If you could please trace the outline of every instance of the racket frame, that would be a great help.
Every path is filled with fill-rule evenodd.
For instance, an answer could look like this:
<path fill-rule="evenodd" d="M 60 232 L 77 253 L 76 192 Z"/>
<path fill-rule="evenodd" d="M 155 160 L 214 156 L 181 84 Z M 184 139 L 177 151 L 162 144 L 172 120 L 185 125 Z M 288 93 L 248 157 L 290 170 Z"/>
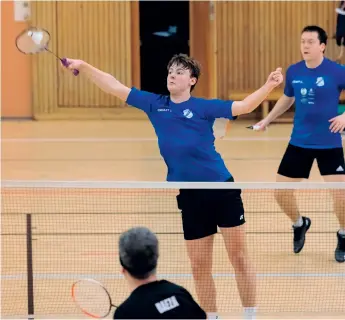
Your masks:
<path fill-rule="evenodd" d="M 80 279 L 73 283 L 72 285 L 71 292 L 72 298 L 74 302 L 79 308 L 83 313 L 92 318 L 96 318 L 99 319 L 107 317 L 110 314 L 112 307 L 118 308 L 112 302 L 112 300 L 110 294 L 103 284 L 96 280 L 90 278 L 86 278 L 84 279 Z M 82 308 L 77 302 L 76 299 L 75 289 L 78 283 L 87 281 L 95 284 L 99 286 L 104 290 L 107 295 L 109 304 L 109 308 L 106 314 L 101 316 L 93 315 L 95 314 L 90 313 Z"/>
<path fill-rule="evenodd" d="M 38 53 L 43 51 L 43 50 L 47 50 L 46 45 L 47 47 L 50 41 L 51 37 L 51 36 L 49 32 L 46 29 L 34 27 L 32 26 L 27 28 L 20 33 L 19 33 L 15 39 L 15 43 L 18 50 L 19 51 L 24 54 L 29 55 L 37 54 Z M 44 48 L 43 46 L 41 51 L 36 52 L 32 52 L 28 53 L 23 51 L 19 48 L 17 42 L 18 44 L 18 39 L 25 34 L 27 34 L 29 30 L 30 31 L 36 31 L 34 30 L 39 31 L 44 31 L 49 36 L 49 40 L 47 42 L 45 47 Z"/>

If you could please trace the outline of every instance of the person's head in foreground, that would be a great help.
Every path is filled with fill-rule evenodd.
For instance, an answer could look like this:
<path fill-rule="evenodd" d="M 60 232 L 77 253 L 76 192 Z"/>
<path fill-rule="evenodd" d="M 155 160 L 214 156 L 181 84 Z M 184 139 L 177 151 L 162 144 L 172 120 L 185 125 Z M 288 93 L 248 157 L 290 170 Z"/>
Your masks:
<path fill-rule="evenodd" d="M 313 62 L 311 61 L 320 62 L 323 58 L 327 43 L 327 39 L 328 37 L 326 32 L 320 27 L 315 25 L 311 25 L 306 27 L 302 30 L 301 37 L 301 52 L 303 59 L 307 62 Z"/>
<path fill-rule="evenodd" d="M 168 71 L 167 82 L 167 87 L 171 95 L 177 95 L 190 94 L 194 88 L 200 76 L 200 65 L 198 61 L 184 54 L 178 54 L 173 56 L 169 62 L 167 67 Z"/>
<path fill-rule="evenodd" d="M 157 236 L 147 228 L 143 227 L 135 227 L 121 234 L 119 241 L 119 256 L 120 262 L 123 268 L 122 271 L 132 290 L 143 284 L 156 281 L 156 271 L 159 254 L 159 248 Z"/>

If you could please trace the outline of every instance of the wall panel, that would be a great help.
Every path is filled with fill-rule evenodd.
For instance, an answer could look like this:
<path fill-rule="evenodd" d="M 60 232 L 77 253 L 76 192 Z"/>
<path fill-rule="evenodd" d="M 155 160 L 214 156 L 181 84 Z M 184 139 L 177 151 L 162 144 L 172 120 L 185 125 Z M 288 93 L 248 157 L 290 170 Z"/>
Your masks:
<path fill-rule="evenodd" d="M 32 3 L 32 24 L 45 28 L 50 32 L 52 37 L 49 48 L 60 56 L 85 60 L 99 69 L 112 74 L 120 81 L 129 86 L 132 86 L 132 75 L 131 2 L 127 1 L 77 1 L 73 2 L 61 1 L 38 1 Z M 48 53 L 33 56 L 33 101 L 36 119 L 75 119 L 118 118 L 125 113 L 129 111 L 129 117 L 136 116 L 137 112 L 126 106 L 124 102 L 102 91 L 84 77 L 80 76 L 76 77 L 61 68 L 57 59 Z"/>
<path fill-rule="evenodd" d="M 20 32 L 28 26 L 27 21 L 15 21 L 14 16 L 14 1 L 0 1 L 1 13 L 1 117 L 6 119 L 11 118 L 32 118 L 32 100 L 31 89 L 32 85 L 31 78 L 31 57 L 23 54 L 18 51 L 14 43 L 14 40 Z"/>
<path fill-rule="evenodd" d="M 57 3 L 57 34 L 58 50 L 60 55 L 82 59 L 102 70 L 113 74 L 118 80 L 131 87 L 131 15 L 130 4 L 124 1 L 92 2 L 93 1 L 77 2 L 72 2 L 62 1 Z M 85 78 L 79 77 L 75 78 L 63 72 L 59 74 L 59 88 L 58 92 L 59 102 L 59 106 L 70 107 L 83 107 L 102 106 L 109 107 L 123 105 L 120 100 L 102 91 Z"/>
<path fill-rule="evenodd" d="M 36 117 L 41 114 L 53 114 L 58 111 L 57 100 L 57 73 L 58 63 L 55 57 L 48 53 L 42 53 L 32 56 L 33 93 L 33 102 L 34 116 Z M 32 14 L 31 21 L 32 25 L 44 28 L 48 30 L 52 36 L 51 40 L 49 44 L 49 49 L 56 52 L 57 51 L 56 38 L 56 15 L 55 13 L 56 3 L 52 1 L 31 2 L 32 9 L 31 10 Z"/>
<path fill-rule="evenodd" d="M 335 31 L 336 19 L 335 7 L 339 3 L 327 1 L 245 1 L 227 1 L 216 1 L 217 32 L 218 90 L 218 96 L 226 99 L 231 91 L 242 90 L 253 90 L 261 86 L 265 81 L 270 71 L 280 66 L 285 70 L 290 64 L 301 60 L 299 48 L 301 31 L 304 26 L 310 24 L 317 24 L 325 29 L 329 37 L 326 55 L 333 59 L 337 56 L 335 41 L 331 39 Z"/>

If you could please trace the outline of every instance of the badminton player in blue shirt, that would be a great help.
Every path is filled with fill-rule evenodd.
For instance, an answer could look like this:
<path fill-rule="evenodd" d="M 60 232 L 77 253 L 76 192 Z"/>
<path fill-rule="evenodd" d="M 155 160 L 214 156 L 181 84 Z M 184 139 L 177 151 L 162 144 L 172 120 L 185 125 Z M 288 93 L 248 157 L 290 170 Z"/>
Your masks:
<path fill-rule="evenodd" d="M 289 109 L 295 101 L 295 108 L 294 125 L 290 142 L 279 166 L 277 177 L 277 182 L 298 182 L 304 179 L 308 179 L 315 158 L 320 172 L 325 182 L 345 182 L 345 165 L 341 134 L 345 127 L 345 114 L 338 115 L 338 108 L 340 93 L 345 87 L 345 67 L 324 57 L 324 53 L 327 42 L 327 33 L 318 26 L 307 26 L 302 30 L 301 39 L 301 52 L 304 60 L 290 66 L 286 73 L 286 83 L 284 93 L 268 116 L 256 125 L 260 131 L 267 127 L 269 123 Z M 276 199 L 282 209 L 291 220 L 294 231 L 293 247 L 296 254 L 304 248 L 305 236 L 311 225 L 311 219 L 300 215 L 292 190 L 277 190 Z M 333 194 L 334 204 L 334 210 L 339 222 L 340 228 L 337 233 L 338 243 L 334 253 L 336 262 L 345 262 L 345 193 L 337 189 Z"/>
<path fill-rule="evenodd" d="M 191 96 L 191 92 L 197 83 L 200 73 L 199 62 L 185 55 L 180 54 L 174 56 L 168 64 L 167 87 L 171 95 L 165 96 L 127 87 L 111 75 L 101 71 L 83 61 L 68 59 L 69 68 L 78 70 L 104 91 L 117 97 L 146 113 L 154 128 L 157 136 L 160 152 L 167 166 L 167 180 L 181 182 L 230 182 L 235 181 L 221 157 L 215 150 L 213 126 L 216 118 L 235 119 L 238 115 L 250 113 L 259 106 L 269 93 L 284 80 L 280 68 L 271 73 L 263 86 L 242 101 L 235 101 L 215 99 L 208 100 Z M 182 189 L 177 197 L 177 204 L 182 213 L 183 230 L 188 253 L 191 263 L 196 290 L 201 307 L 207 312 L 209 318 L 217 318 L 217 314 L 215 285 L 212 276 L 212 256 L 214 235 L 220 227 L 231 263 L 235 270 L 237 285 L 244 309 L 245 318 L 252 319 L 255 315 L 255 275 L 249 260 L 246 248 L 244 224 L 245 223 L 244 210 L 241 198 L 241 190 L 230 189 L 226 190 L 190 190 Z"/>

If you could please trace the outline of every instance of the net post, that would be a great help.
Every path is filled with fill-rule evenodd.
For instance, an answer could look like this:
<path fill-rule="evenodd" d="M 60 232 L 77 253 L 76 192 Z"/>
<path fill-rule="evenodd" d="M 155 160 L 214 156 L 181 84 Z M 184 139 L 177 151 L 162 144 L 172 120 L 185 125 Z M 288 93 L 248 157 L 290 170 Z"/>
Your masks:
<path fill-rule="evenodd" d="M 34 319 L 34 300 L 33 279 L 33 268 L 32 247 L 32 218 L 31 214 L 26 214 L 26 233 L 27 255 L 27 290 L 28 312 L 28 318 L 29 320 Z"/>

